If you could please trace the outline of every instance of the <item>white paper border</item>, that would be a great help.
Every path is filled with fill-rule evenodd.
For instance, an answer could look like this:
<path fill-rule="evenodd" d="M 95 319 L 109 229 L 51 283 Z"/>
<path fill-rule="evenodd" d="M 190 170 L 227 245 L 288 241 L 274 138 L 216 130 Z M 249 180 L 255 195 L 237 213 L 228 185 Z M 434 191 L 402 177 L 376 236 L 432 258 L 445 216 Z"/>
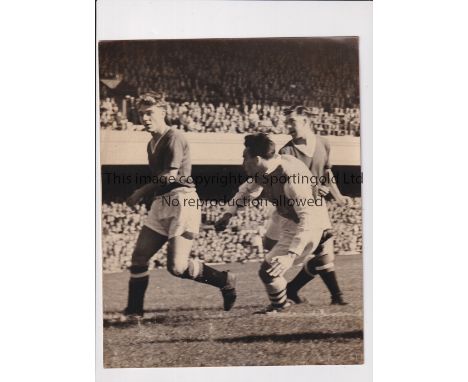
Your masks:
<path fill-rule="evenodd" d="M 215 380 L 226 382 L 253 379 L 257 382 L 264 381 L 268 382 L 288 380 L 301 381 L 317 380 L 335 382 L 363 382 L 372 380 L 372 2 L 306 2 L 234 1 L 230 2 L 214 1 L 159 1 L 137 0 L 98 0 L 96 9 L 97 41 L 114 40 L 196 38 L 297 37 L 336 36 L 359 36 L 360 45 L 361 155 L 361 168 L 364 174 L 364 181 L 362 190 L 363 204 L 364 315 L 364 365 L 322 366 L 298 366 L 191 368 L 115 369 L 103 369 L 102 289 L 100 219 L 100 199 L 99 128 L 96 132 L 96 183 L 97 187 L 96 234 L 96 381 L 155 381 L 176 381 L 189 380 L 193 382 Z"/>

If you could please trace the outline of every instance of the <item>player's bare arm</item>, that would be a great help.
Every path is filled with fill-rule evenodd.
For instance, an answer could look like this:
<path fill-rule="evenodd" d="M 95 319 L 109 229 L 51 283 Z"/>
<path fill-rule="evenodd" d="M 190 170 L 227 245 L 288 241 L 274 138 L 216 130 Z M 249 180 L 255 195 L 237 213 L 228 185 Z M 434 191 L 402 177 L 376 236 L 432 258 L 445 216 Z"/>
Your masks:
<path fill-rule="evenodd" d="M 142 200 L 146 195 L 153 193 L 159 188 L 163 185 L 168 185 L 172 179 L 172 181 L 177 178 L 178 168 L 167 170 L 157 177 L 162 181 L 155 183 L 149 183 L 141 187 L 134 191 L 126 201 L 127 205 L 132 207 Z"/>
<path fill-rule="evenodd" d="M 242 207 L 249 203 L 252 200 L 260 196 L 263 189 L 261 186 L 255 183 L 251 183 L 245 182 L 240 186 L 238 191 L 234 197 L 230 200 L 229 205 L 229 209 L 224 213 L 222 217 L 215 222 L 215 230 L 218 232 L 225 230 L 229 224 L 231 218 L 236 215 L 238 207 Z"/>

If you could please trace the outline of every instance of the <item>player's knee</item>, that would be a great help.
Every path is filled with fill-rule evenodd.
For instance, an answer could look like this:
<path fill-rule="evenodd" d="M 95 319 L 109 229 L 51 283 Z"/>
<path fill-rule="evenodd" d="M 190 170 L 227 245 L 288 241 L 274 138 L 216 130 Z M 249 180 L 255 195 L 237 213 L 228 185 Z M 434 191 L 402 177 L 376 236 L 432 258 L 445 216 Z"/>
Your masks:
<path fill-rule="evenodd" d="M 167 268 L 167 269 L 173 276 L 182 278 L 188 267 L 188 266 L 187 262 L 175 262 L 169 263 L 168 261 Z"/>
<path fill-rule="evenodd" d="M 274 277 L 270 276 L 267 271 L 270 267 L 270 264 L 266 263 L 268 262 L 263 262 L 260 267 L 258 274 L 260 278 L 264 284 L 270 284 L 274 279 Z"/>
<path fill-rule="evenodd" d="M 314 277 L 317 273 L 316 268 L 315 270 L 317 259 L 318 258 L 314 257 L 313 258 L 309 260 L 305 263 L 303 267 L 304 271 L 312 277 Z"/>
<path fill-rule="evenodd" d="M 168 271 L 174 276 L 186 279 L 191 279 L 193 280 L 197 278 L 202 275 L 203 263 L 198 260 L 189 259 L 186 263 L 181 262 L 173 264 L 168 264 Z"/>
<path fill-rule="evenodd" d="M 331 272 L 335 270 L 335 267 L 333 262 L 325 264 L 324 265 L 316 266 L 316 268 L 315 268 L 318 273 L 323 272 Z"/>
<path fill-rule="evenodd" d="M 198 278 L 202 276 L 203 270 L 203 264 L 201 261 L 194 259 L 189 259 L 187 268 L 182 276 L 184 278 L 192 279 L 193 280 Z"/>
<path fill-rule="evenodd" d="M 327 254 L 316 258 L 315 264 L 315 269 L 316 273 L 323 272 L 329 272 L 334 271 L 334 264 L 333 260 L 334 260 L 333 256 Z"/>
<path fill-rule="evenodd" d="M 258 273 L 261 279 L 265 286 L 267 293 L 271 295 L 276 294 L 285 290 L 287 286 L 287 282 L 285 278 L 281 276 L 273 277 L 268 274 L 267 271 L 271 266 L 267 262 L 263 262 Z"/>
<path fill-rule="evenodd" d="M 137 258 L 132 258 L 131 264 L 133 264 L 130 266 L 140 267 L 144 267 L 148 268 L 149 263 L 146 258 L 141 258 L 135 257 Z"/>
<path fill-rule="evenodd" d="M 149 269 L 148 265 L 142 265 L 144 266 L 138 265 L 131 265 L 129 268 L 130 273 L 132 278 L 138 277 L 142 277 L 147 275 L 148 273 L 148 269 Z"/>
<path fill-rule="evenodd" d="M 263 247 L 264 249 L 269 251 L 274 247 L 277 242 L 277 240 L 274 240 L 266 236 L 263 239 Z"/>
<path fill-rule="evenodd" d="M 132 266 L 141 267 L 147 267 L 149 263 L 149 257 L 143 252 L 145 251 L 140 251 L 139 248 L 135 248 L 135 249 L 132 255 L 131 264 Z"/>

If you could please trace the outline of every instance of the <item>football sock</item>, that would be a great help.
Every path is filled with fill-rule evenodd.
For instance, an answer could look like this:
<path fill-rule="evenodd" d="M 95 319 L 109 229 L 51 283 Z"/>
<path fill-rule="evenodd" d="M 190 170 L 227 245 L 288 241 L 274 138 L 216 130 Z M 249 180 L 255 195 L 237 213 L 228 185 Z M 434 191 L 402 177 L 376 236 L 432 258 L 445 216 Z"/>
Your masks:
<path fill-rule="evenodd" d="M 199 275 L 195 279 L 195 281 L 202 283 L 208 284 L 219 288 L 223 288 L 226 284 L 227 280 L 227 272 L 222 272 L 210 267 L 203 263 L 201 263 L 201 271 Z"/>
<path fill-rule="evenodd" d="M 127 314 L 143 314 L 143 310 L 144 298 L 145 294 L 149 281 L 149 277 L 150 276 L 146 275 L 142 277 L 131 277 L 129 281 L 129 285 L 128 300 L 126 311 Z"/>
<path fill-rule="evenodd" d="M 335 271 L 330 271 L 322 270 L 324 271 L 319 271 L 319 274 L 322 279 L 330 292 L 332 296 L 340 296 L 342 293 L 339 287 L 337 280 Z"/>
<path fill-rule="evenodd" d="M 294 279 L 289 282 L 287 288 L 289 293 L 290 292 L 296 293 L 316 276 L 313 274 L 317 271 L 314 270 L 314 273 L 310 272 L 309 270 L 309 273 L 306 269 L 302 268 L 300 272 L 296 275 Z M 306 264 L 307 267 L 310 264 Z"/>
<path fill-rule="evenodd" d="M 286 304 L 287 300 L 287 293 L 286 289 L 287 285 L 287 282 L 285 278 L 281 276 L 277 277 L 272 277 L 266 272 L 270 265 L 268 263 L 264 262 L 260 268 L 259 275 L 264 284 L 272 307 L 277 308 L 281 308 Z"/>
<path fill-rule="evenodd" d="M 286 291 L 287 283 L 286 279 L 282 276 L 276 277 L 272 277 L 268 272 L 271 266 L 268 262 L 264 261 L 261 265 L 259 271 L 259 276 L 265 286 L 268 297 L 273 308 L 281 308 L 286 304 L 287 300 L 287 293 Z"/>
<path fill-rule="evenodd" d="M 287 300 L 287 297 L 286 288 L 282 290 L 283 291 L 272 293 L 268 293 L 269 298 L 272 306 L 276 308 L 280 308 L 284 306 Z"/>

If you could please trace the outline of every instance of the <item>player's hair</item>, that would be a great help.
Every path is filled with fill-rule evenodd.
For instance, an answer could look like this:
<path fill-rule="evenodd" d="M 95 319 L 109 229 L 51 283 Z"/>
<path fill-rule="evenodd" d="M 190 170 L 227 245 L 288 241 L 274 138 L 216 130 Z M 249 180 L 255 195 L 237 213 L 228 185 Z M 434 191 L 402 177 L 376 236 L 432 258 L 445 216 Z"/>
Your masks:
<path fill-rule="evenodd" d="M 145 106 L 155 106 L 160 107 L 166 109 L 167 105 L 164 92 L 150 91 L 149 91 L 140 95 L 138 99 L 137 98 L 137 103 L 138 107 Z"/>
<path fill-rule="evenodd" d="M 292 106 L 288 107 L 283 110 L 283 114 L 286 116 L 288 116 L 294 113 L 294 114 L 308 117 L 312 115 L 312 112 L 308 107 L 300 105 L 298 106 Z"/>
<path fill-rule="evenodd" d="M 258 133 L 245 136 L 244 144 L 246 148 L 251 156 L 259 156 L 265 159 L 270 159 L 274 157 L 276 148 L 275 147 L 275 143 L 271 140 L 267 134 L 263 133 Z"/>

